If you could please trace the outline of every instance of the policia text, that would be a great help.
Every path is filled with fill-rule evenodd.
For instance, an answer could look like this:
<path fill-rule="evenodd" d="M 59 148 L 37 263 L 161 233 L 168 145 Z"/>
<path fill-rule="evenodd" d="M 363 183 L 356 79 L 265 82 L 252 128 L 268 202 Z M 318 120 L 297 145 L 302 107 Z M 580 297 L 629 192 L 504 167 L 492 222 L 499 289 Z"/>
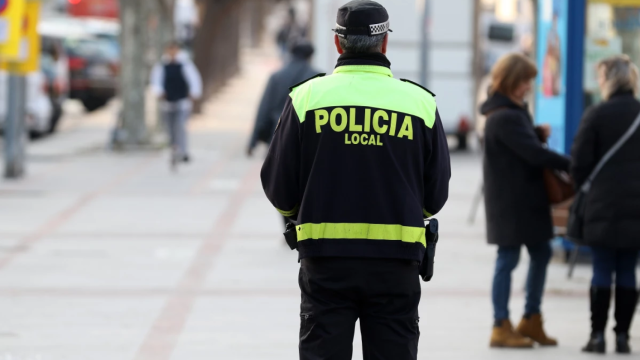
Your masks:
<path fill-rule="evenodd" d="M 400 138 L 406 138 L 413 141 L 413 125 L 411 116 L 400 114 L 379 109 L 364 108 L 364 123 L 358 124 L 356 119 L 363 117 L 355 115 L 358 109 L 354 107 L 348 108 L 337 107 L 332 109 L 319 109 L 314 111 L 316 133 L 322 133 L 324 126 L 328 125 L 335 132 L 339 133 L 348 129 L 349 133 L 345 133 L 345 144 L 356 144 L 383 146 L 380 135 L 386 134 Z M 398 118 L 403 118 L 401 125 L 398 120 Z M 372 130 L 376 133 L 371 134 Z M 363 132 L 365 134 L 357 134 Z"/>

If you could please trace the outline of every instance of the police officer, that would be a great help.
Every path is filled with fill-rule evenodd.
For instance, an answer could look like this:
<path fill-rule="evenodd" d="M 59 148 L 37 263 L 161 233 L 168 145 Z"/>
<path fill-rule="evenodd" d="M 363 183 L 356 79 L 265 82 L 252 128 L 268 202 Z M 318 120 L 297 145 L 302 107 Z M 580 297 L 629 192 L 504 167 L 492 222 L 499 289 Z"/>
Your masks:
<path fill-rule="evenodd" d="M 385 8 L 374 1 L 356 0 L 346 4 L 338 10 L 335 43 L 340 57 L 332 75 L 316 77 L 292 88 L 261 172 L 262 183 L 268 198 L 277 209 L 296 223 L 300 262 L 299 284 L 302 293 L 300 341 L 299 346 L 300 360 L 351 359 L 355 322 L 359 319 L 365 359 L 388 360 L 416 359 L 419 335 L 418 305 L 420 300 L 419 265 L 425 251 L 424 219 L 439 212 L 447 200 L 450 175 L 450 162 L 447 143 L 433 94 L 414 83 L 394 79 L 386 55 L 390 19 Z"/>

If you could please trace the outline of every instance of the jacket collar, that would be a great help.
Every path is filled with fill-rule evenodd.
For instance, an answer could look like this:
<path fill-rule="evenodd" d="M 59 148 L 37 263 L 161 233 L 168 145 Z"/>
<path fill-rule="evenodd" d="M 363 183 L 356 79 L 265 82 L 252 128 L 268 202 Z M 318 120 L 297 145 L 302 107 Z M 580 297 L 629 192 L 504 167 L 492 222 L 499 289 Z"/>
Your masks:
<path fill-rule="evenodd" d="M 359 54 L 354 54 L 344 53 L 339 57 L 334 73 L 361 72 L 368 72 L 386 76 L 393 77 L 393 75 L 390 69 L 391 63 L 383 53 Z"/>
<path fill-rule="evenodd" d="M 495 92 L 489 96 L 489 97 L 481 107 L 480 110 L 481 114 L 486 115 L 495 111 L 502 108 L 507 108 L 520 110 L 524 111 L 528 113 L 528 104 L 521 105 L 516 103 L 508 97 L 499 92 Z"/>
<path fill-rule="evenodd" d="M 611 94 L 610 98 L 628 96 L 634 96 L 634 94 L 633 90 L 619 90 Z"/>

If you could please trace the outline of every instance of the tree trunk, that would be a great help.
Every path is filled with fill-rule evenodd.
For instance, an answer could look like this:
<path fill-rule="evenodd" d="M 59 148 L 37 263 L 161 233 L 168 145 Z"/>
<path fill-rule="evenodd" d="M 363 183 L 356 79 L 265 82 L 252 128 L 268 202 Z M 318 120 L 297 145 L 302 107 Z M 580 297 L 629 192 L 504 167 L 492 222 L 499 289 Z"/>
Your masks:
<path fill-rule="evenodd" d="M 160 38 L 162 41 L 163 46 L 172 41 L 175 40 L 175 32 L 176 30 L 174 20 L 174 13 L 176 1 L 174 0 L 157 0 L 160 5 L 160 11 L 159 15 L 160 23 Z"/>
<path fill-rule="evenodd" d="M 145 28 L 147 24 L 143 1 L 120 0 L 120 17 L 122 29 L 121 39 L 122 49 L 120 92 L 122 103 L 122 110 L 120 115 L 121 135 L 115 138 L 116 145 L 141 145 L 146 143 L 148 139 L 145 118 L 145 87 L 147 75 L 145 72 Z"/>
<path fill-rule="evenodd" d="M 202 75 L 204 83 L 204 99 L 217 90 L 232 76 L 239 70 L 240 12 L 244 1 L 238 0 L 200 0 L 199 4 L 202 11 L 200 27 L 197 32 L 195 42 L 195 63 Z M 195 112 L 199 111 L 201 105 L 196 103 Z"/>
<path fill-rule="evenodd" d="M 265 23 L 264 25 L 268 5 L 272 2 L 267 0 L 247 0 L 244 11 L 246 12 L 245 17 L 248 45 L 256 49 L 259 46 L 263 38 Z"/>

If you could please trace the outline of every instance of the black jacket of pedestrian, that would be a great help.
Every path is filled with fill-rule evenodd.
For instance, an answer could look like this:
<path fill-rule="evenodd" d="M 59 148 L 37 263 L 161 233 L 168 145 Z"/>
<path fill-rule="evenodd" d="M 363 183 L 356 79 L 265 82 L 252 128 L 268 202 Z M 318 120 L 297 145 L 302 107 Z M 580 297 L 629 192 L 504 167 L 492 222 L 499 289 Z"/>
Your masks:
<path fill-rule="evenodd" d="M 526 106 L 520 106 L 506 96 L 495 92 L 481 107 L 481 113 L 487 117 L 485 132 L 484 180 L 488 243 L 503 246 L 529 245 L 549 241 L 554 235 L 549 202 L 543 179 L 543 169 L 547 168 L 568 171 L 570 164 L 569 159 L 546 148 L 538 136 L 530 114 Z"/>
<path fill-rule="evenodd" d="M 588 194 L 587 198 L 584 230 L 585 242 L 591 245 L 619 248 L 640 248 L 639 230 L 640 226 L 640 130 L 636 132 L 624 146 L 613 156 L 596 177 Z M 578 188 L 584 183 L 601 158 L 623 135 L 629 128 L 640 112 L 640 103 L 631 91 L 622 91 L 612 95 L 610 99 L 588 110 L 584 116 L 572 149 L 573 162 L 571 172 Z"/>
<path fill-rule="evenodd" d="M 280 117 L 290 92 L 289 88 L 320 73 L 311 67 L 307 60 L 295 56 L 293 60 L 286 65 L 280 70 L 272 75 L 269 80 L 261 101 L 258 111 L 253 134 L 250 141 L 249 148 L 253 150 L 259 141 L 270 144 L 275 128 Z"/>

